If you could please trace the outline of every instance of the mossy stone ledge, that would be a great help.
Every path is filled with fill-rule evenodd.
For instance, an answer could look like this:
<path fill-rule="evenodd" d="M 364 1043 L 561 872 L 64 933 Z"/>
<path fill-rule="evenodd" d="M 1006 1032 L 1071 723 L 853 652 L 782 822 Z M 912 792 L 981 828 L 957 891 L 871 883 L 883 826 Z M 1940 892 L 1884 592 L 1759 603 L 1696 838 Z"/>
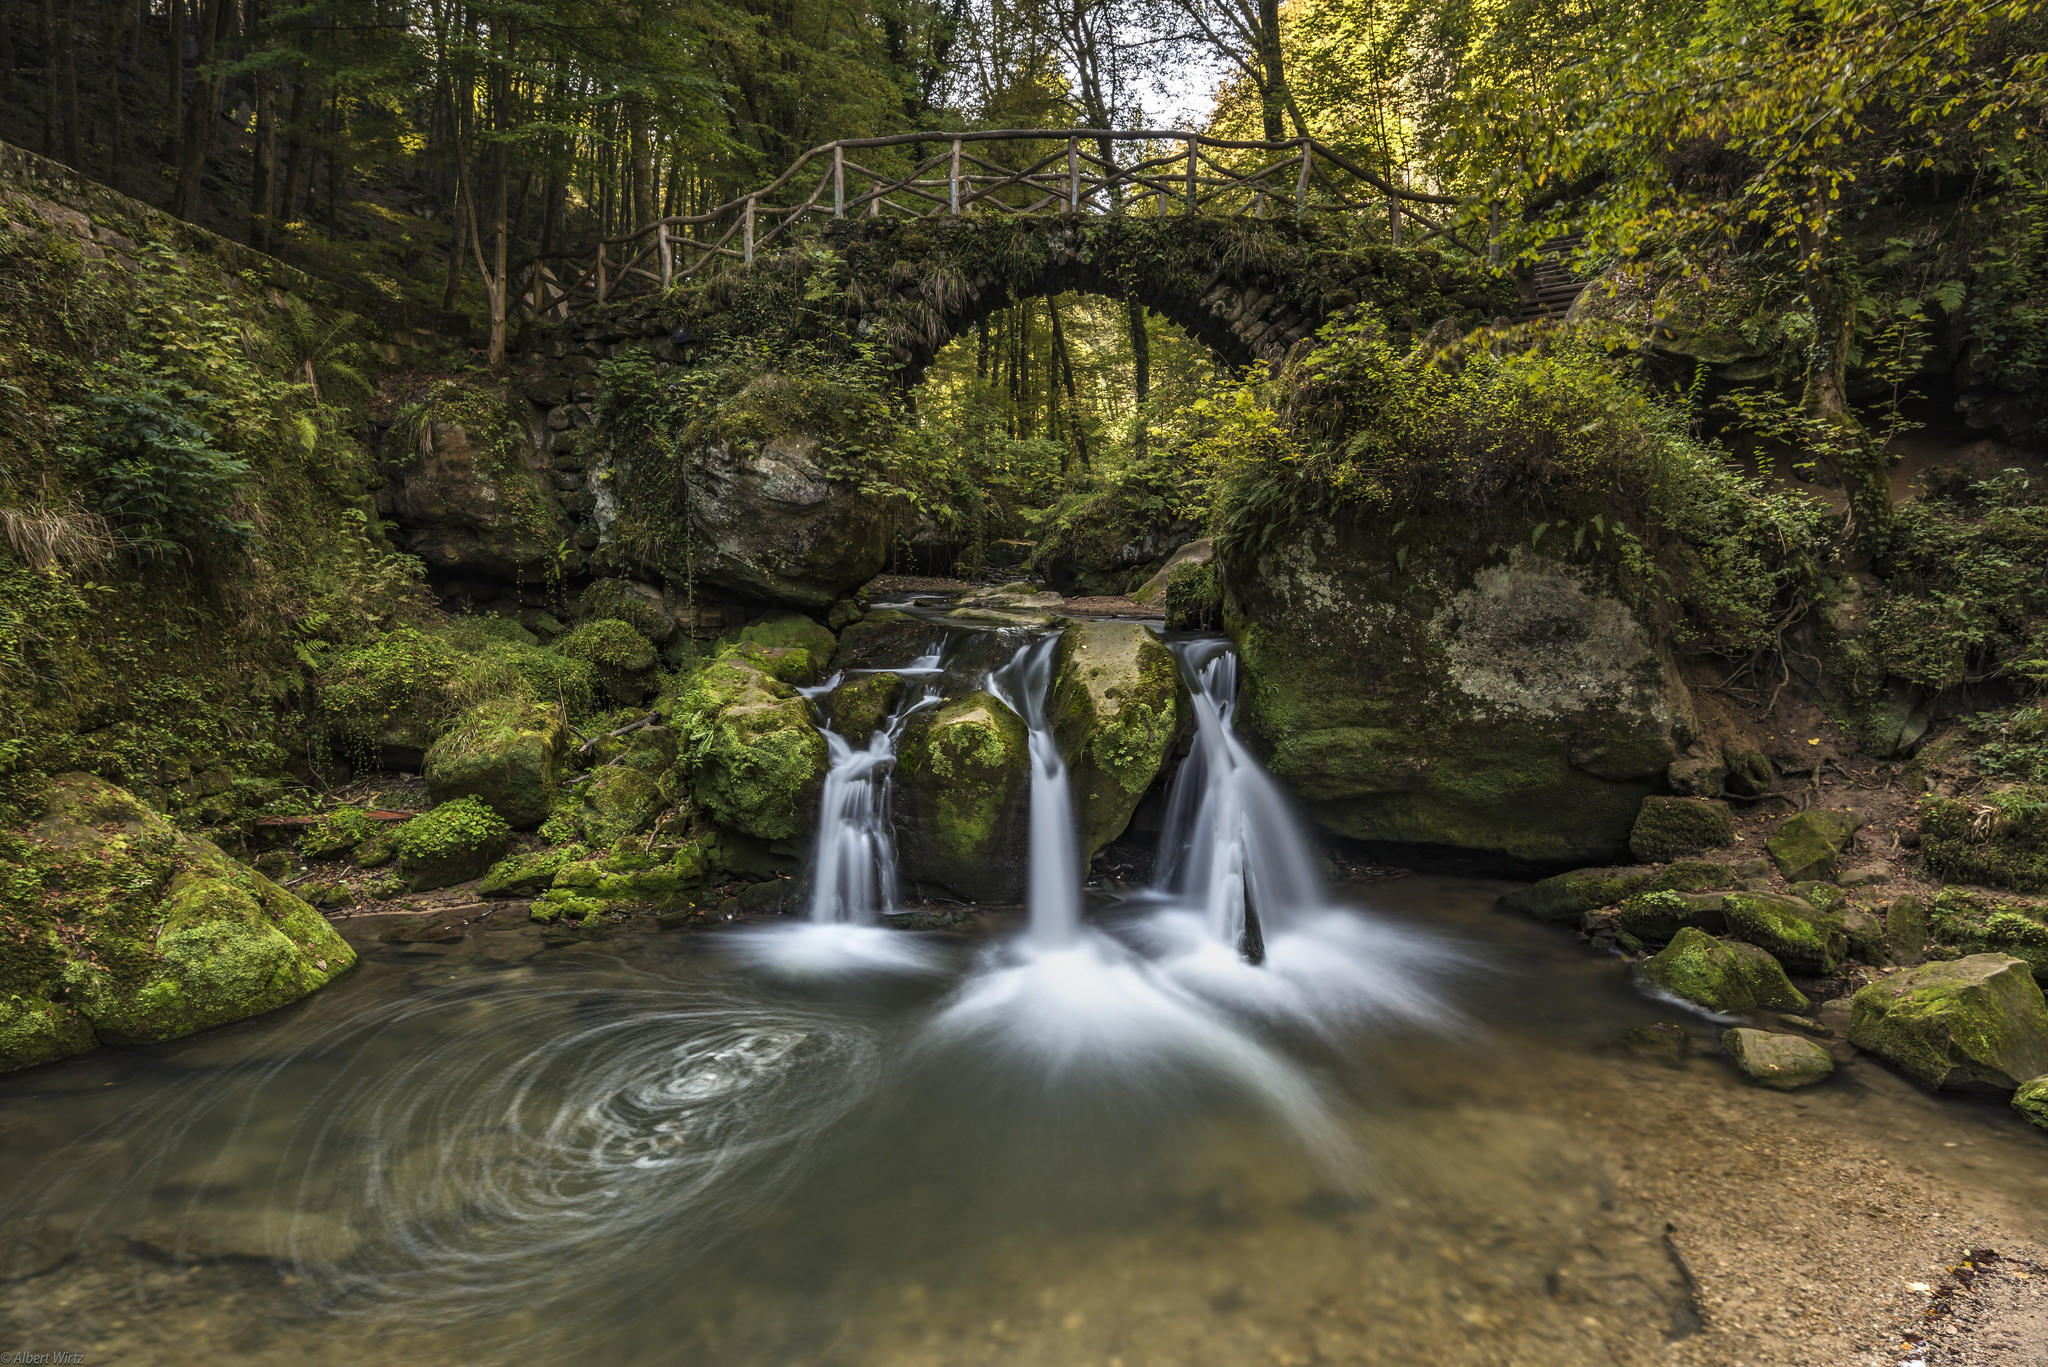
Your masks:
<path fill-rule="evenodd" d="M 511 698 L 482 703 L 467 710 L 425 754 L 424 773 L 431 798 L 439 804 L 472 795 L 487 804 L 516 829 L 532 829 L 545 820 L 553 805 L 560 781 L 560 764 L 568 742 L 568 732 L 555 706 Z"/>
<path fill-rule="evenodd" d="M 1086 861 L 1125 830 L 1141 798 L 1157 778 L 1179 728 L 1178 671 L 1171 651 L 1145 626 L 1128 622 L 1086 621 L 1067 626 L 1056 650 L 1047 717 L 1070 768 L 1082 858 Z"/>
<path fill-rule="evenodd" d="M 2048 1071 L 2048 1003 L 2025 962 L 2007 955 L 1982 954 L 1905 969 L 1862 988 L 1852 999 L 1851 1043 L 1883 1058 L 1915 1080 L 1931 1088 L 2010 1092 Z"/>
<path fill-rule="evenodd" d="M 1644 799 L 1629 837 L 1630 853 L 1645 863 L 1663 863 L 1734 844 L 1734 826 L 1731 812 L 1725 804 L 1708 798 L 1651 796 Z"/>
<path fill-rule="evenodd" d="M 1727 894 L 1722 903 L 1730 935 L 1766 950 L 1790 971 L 1814 977 L 1830 974 L 1841 965 L 1848 951 L 1848 933 L 1841 913 L 1820 911 L 1801 899 L 1765 893 L 1739 892 Z"/>
<path fill-rule="evenodd" d="M 1026 892 L 1030 769 L 1028 736 L 1023 720 L 993 696 L 981 691 L 913 718 L 900 747 L 895 790 L 901 869 L 913 885 L 936 885 L 975 902 L 1021 901 Z"/>
<path fill-rule="evenodd" d="M 1706 861 L 1680 861 L 1660 869 L 1648 866 L 1616 866 L 1587 868 L 1554 875 L 1502 896 L 1497 905 L 1503 910 L 1520 912 L 1549 923 L 1575 924 L 1583 913 L 1615 904 L 1636 892 L 1670 891 L 1701 893 L 1733 885 L 1735 872 L 1727 866 Z"/>
<path fill-rule="evenodd" d="M 2015 1091 L 2011 1104 L 2021 1116 L 2037 1127 L 2048 1130 L 2048 1073 L 2025 1082 Z"/>
<path fill-rule="evenodd" d="M 813 822 L 815 801 L 828 765 L 827 743 L 814 724 L 812 706 L 792 685 L 775 677 L 755 661 L 736 655 L 713 660 L 695 675 L 675 704 L 674 723 L 681 740 L 678 763 L 686 774 L 689 791 L 699 809 L 722 827 L 766 841 L 784 841 L 807 835 Z"/>

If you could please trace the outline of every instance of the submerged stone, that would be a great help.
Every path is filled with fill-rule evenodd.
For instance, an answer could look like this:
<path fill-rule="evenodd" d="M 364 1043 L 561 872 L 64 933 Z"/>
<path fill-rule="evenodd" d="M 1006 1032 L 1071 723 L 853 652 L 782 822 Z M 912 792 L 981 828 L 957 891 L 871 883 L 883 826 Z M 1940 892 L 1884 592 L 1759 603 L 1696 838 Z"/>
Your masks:
<path fill-rule="evenodd" d="M 1805 1010 L 1809 1000 L 1790 983 L 1781 965 L 1766 952 L 1754 946 L 1716 938 L 1692 926 L 1681 929 L 1663 951 L 1637 966 L 1641 982 L 1717 1014 L 1732 1015 L 1759 1009 Z"/>
<path fill-rule="evenodd" d="M 1835 1060 L 1824 1047 L 1809 1039 L 1748 1028 L 1735 1028 L 1722 1033 L 1721 1044 L 1742 1072 L 1752 1080 L 1774 1089 L 1791 1090 L 1823 1081 L 1834 1072 Z"/>
<path fill-rule="evenodd" d="M 1766 950 L 1791 971 L 1810 976 L 1824 976 L 1839 967 L 1849 948 L 1846 928 L 1841 914 L 1821 911 L 1801 899 L 1764 893 L 1742 892 L 1727 894 L 1723 906 L 1730 935 Z"/>
<path fill-rule="evenodd" d="M 1798 813 L 1786 818 L 1766 843 L 1767 852 L 1783 877 L 1789 882 L 1827 879 L 1833 874 L 1841 855 L 1849 846 L 1857 829 L 1863 824 L 1860 816 L 1848 810 L 1816 809 Z"/>
<path fill-rule="evenodd" d="M 1858 1048 L 1879 1055 L 1922 1084 L 1934 1088 L 2012 1091 L 2026 1081 L 2048 1072 L 2048 1005 L 2026 962 L 2007 955 L 1983 954 L 1906 969 L 1866 986 L 1854 995 L 1850 1039 Z"/>
<path fill-rule="evenodd" d="M 1067 627 L 1058 645 L 1046 715 L 1070 769 L 1083 863 L 1126 829 L 1140 799 L 1155 782 L 1179 728 L 1179 673 L 1172 654 L 1150 629 L 1131 622 L 1085 621 Z"/>
<path fill-rule="evenodd" d="M 934 884 L 974 901 L 1018 901 L 1025 895 L 1028 851 L 1029 742 L 1024 722 L 992 695 L 978 692 L 912 719 L 899 751 L 895 791 L 900 867 L 915 884 Z"/>
<path fill-rule="evenodd" d="M 1726 804 L 1706 798 L 1651 796 L 1644 799 L 1629 837 L 1631 855 L 1647 863 L 1662 863 L 1734 843 L 1733 817 Z"/>

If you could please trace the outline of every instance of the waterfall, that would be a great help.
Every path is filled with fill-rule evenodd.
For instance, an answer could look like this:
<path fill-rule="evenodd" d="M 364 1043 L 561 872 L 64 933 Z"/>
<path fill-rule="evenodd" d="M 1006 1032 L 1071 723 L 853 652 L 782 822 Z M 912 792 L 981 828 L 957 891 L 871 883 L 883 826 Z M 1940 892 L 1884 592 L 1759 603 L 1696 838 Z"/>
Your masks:
<path fill-rule="evenodd" d="M 808 918 L 816 924 L 876 925 L 898 906 L 897 865 L 890 809 L 890 791 L 897 746 L 910 716 L 940 700 L 936 689 L 921 689 L 914 698 L 907 684 L 889 718 L 859 747 L 832 728 L 821 710 L 818 728 L 827 740 L 830 758 L 819 810 Z M 815 702 L 837 687 L 841 676 L 835 675 L 823 685 L 802 691 Z M 936 673 L 937 651 L 901 672 Z"/>
<path fill-rule="evenodd" d="M 1254 964 L 1264 961 L 1266 937 L 1294 917 L 1327 904 L 1315 854 L 1279 788 L 1233 730 L 1238 658 L 1224 643 L 1212 641 L 1170 643 L 1190 688 L 1197 726 L 1194 747 L 1173 781 L 1154 873 L 1155 890 L 1202 912 L 1209 933 Z"/>
<path fill-rule="evenodd" d="M 1039 950 L 1056 950 L 1075 943 L 1081 924 L 1081 881 L 1076 830 L 1068 774 L 1059 745 L 1045 716 L 1059 632 L 1029 640 L 1007 663 L 992 673 L 988 686 L 998 699 L 1024 720 L 1027 727 L 1031 765 L 1029 835 L 1028 911 L 1031 938 Z"/>

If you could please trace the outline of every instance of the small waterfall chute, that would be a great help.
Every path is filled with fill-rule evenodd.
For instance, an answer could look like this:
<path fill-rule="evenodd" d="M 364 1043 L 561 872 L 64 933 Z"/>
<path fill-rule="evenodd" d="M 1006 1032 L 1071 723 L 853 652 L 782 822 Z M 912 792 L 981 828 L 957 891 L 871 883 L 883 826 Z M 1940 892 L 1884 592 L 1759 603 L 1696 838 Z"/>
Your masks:
<path fill-rule="evenodd" d="M 910 717 L 940 701 L 936 688 L 905 688 L 886 721 L 859 746 L 833 728 L 821 706 L 818 727 L 828 743 L 829 761 L 819 808 L 809 903 L 809 919 L 816 924 L 876 925 L 900 904 L 890 797 L 897 748 Z M 843 677 L 836 675 L 815 688 L 802 690 L 816 705 L 831 694 Z"/>
<path fill-rule="evenodd" d="M 1032 941 L 1043 951 L 1071 946 L 1080 934 L 1082 901 L 1079 853 L 1068 771 L 1060 747 L 1047 718 L 1047 705 L 1053 679 L 1053 662 L 1061 635 L 1056 632 L 1030 639 L 989 678 L 989 690 L 1026 723 L 1031 764 L 1028 889 L 1028 914 Z"/>

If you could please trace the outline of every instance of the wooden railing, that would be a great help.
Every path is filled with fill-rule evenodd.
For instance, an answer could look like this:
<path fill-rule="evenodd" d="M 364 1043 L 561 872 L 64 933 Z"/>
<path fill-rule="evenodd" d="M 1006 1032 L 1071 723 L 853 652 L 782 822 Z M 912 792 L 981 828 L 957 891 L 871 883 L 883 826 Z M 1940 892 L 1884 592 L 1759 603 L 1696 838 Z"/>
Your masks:
<path fill-rule="evenodd" d="M 525 266 L 519 304 L 535 317 L 563 319 L 580 306 L 677 284 L 721 263 L 751 264 L 757 254 L 828 218 L 997 215 L 1211 214 L 1256 216 L 1331 214 L 1383 216 L 1390 241 L 1397 245 L 1432 241 L 1476 254 L 1493 251 L 1460 235 L 1456 198 L 1399 187 L 1311 138 L 1273 142 L 1220 139 L 1176 130 L 1060 129 L 922 133 L 842 140 L 809 150 L 768 186 L 699 214 L 668 216 L 584 251 L 536 257 Z M 912 148 L 910 169 L 897 175 L 876 170 L 860 160 L 876 149 Z M 1138 145 L 1129 165 L 1107 154 L 1116 143 Z M 1014 166 L 998 159 L 1004 150 L 1016 153 Z"/>

